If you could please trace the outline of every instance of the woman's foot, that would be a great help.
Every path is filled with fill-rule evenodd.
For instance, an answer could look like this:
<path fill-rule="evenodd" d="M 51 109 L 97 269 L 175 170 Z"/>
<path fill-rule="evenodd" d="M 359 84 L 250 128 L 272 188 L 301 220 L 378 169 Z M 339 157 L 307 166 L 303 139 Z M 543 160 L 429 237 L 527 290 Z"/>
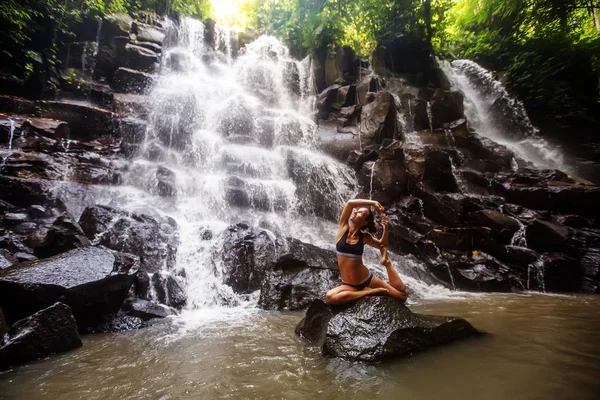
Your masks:
<path fill-rule="evenodd" d="M 388 256 L 388 254 L 387 247 L 382 247 L 381 250 L 381 255 L 380 264 L 383 265 L 390 264 L 391 266 L 391 262 Z"/>

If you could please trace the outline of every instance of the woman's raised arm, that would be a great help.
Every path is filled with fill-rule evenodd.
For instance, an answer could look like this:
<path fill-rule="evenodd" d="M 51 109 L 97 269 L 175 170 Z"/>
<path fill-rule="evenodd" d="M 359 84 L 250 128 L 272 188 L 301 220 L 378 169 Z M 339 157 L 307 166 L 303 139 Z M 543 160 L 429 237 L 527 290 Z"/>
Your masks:
<path fill-rule="evenodd" d="M 373 206 L 378 213 L 383 212 L 383 208 L 379 202 L 371 200 L 363 199 L 353 199 L 348 201 L 344 207 L 339 219 L 339 225 L 344 225 L 349 219 L 353 209 L 361 207 L 369 207 Z"/>

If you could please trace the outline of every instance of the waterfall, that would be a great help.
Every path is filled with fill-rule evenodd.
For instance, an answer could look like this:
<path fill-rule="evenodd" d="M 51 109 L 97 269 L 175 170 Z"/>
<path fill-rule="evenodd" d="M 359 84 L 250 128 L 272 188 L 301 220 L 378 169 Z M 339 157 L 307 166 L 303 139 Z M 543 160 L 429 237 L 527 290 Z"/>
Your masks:
<path fill-rule="evenodd" d="M 565 164 L 564 157 L 561 151 L 544 139 L 538 136 L 538 130 L 534 127 L 529 119 L 522 103 L 511 96 L 500 82 L 494 78 L 492 74 L 471 60 L 457 60 L 450 63 L 445 62 L 440 65 L 451 82 L 454 89 L 460 90 L 465 95 L 465 114 L 470 125 L 477 133 L 509 148 L 521 159 L 530 162 L 537 167 L 558 169 L 570 171 L 569 167 Z"/>
<path fill-rule="evenodd" d="M 337 225 L 322 218 L 314 205 L 323 203 L 339 213 L 344 202 L 356 193 L 355 173 L 348 167 L 317 151 L 316 125 L 304 110 L 314 104 L 313 82 L 306 63 L 297 62 L 289 56 L 288 49 L 273 37 L 263 36 L 247 46 L 237 58 L 231 58 L 230 34 L 219 28 L 215 30 L 217 52 L 205 45 L 203 23 L 183 17 L 177 33 L 178 41 L 165 51 L 162 69 L 149 97 L 151 101 L 146 138 L 123 183 L 144 192 L 146 206 L 157 209 L 172 216 L 178 223 L 181 241 L 174 273 L 185 278 L 189 308 L 193 309 L 250 304 L 255 300 L 251 296 L 235 294 L 223 281 L 223 267 L 220 260 L 223 249 L 222 233 L 228 225 L 244 222 L 251 226 L 266 227 L 279 236 L 292 236 L 316 245 L 331 247 Z M 166 176 L 174 194 L 170 197 L 158 197 L 160 176 Z"/>

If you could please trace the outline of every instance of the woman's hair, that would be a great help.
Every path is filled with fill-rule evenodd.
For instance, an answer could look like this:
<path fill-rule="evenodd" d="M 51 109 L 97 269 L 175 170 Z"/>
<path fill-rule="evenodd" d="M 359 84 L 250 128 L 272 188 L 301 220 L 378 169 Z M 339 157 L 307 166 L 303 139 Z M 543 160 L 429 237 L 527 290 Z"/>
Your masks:
<path fill-rule="evenodd" d="M 377 232 L 377 227 L 375 223 L 375 214 L 372 208 L 368 207 L 369 213 L 366 219 L 366 224 L 367 225 L 363 226 L 362 230 L 366 230 L 371 233 L 373 233 Z"/>

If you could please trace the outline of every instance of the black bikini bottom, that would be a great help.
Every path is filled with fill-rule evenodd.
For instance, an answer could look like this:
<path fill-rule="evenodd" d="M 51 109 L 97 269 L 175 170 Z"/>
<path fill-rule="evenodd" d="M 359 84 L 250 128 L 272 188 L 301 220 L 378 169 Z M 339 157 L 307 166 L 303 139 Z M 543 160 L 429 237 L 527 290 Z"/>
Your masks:
<path fill-rule="evenodd" d="M 373 277 L 373 274 L 370 270 L 369 273 L 367 277 L 361 282 L 357 284 L 352 284 L 342 280 L 342 284 L 350 286 L 355 288 L 360 291 L 369 286 Z"/>

